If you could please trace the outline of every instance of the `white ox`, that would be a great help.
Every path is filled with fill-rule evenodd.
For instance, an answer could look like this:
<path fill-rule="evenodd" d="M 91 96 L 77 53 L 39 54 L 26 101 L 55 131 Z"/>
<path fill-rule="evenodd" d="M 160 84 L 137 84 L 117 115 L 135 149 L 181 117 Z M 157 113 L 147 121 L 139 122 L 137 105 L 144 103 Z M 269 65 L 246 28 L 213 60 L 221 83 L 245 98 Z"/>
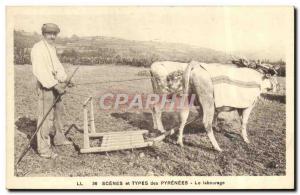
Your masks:
<path fill-rule="evenodd" d="M 235 109 L 238 111 L 242 121 L 242 136 L 245 142 L 249 143 L 246 129 L 249 116 L 260 92 L 257 97 L 253 98 L 252 104 L 247 107 L 239 108 L 223 106 L 218 108 L 215 107 L 214 88 L 211 76 L 208 71 L 203 68 L 199 62 L 183 63 L 167 61 L 163 61 L 161 62 L 154 62 L 151 66 L 152 84 L 154 93 L 161 94 L 172 94 L 176 93 L 187 94 L 196 94 L 196 99 L 195 103 L 199 113 L 202 113 L 204 126 L 210 140 L 214 148 L 219 151 L 222 151 L 215 138 L 212 127 L 214 122 L 216 123 L 217 116 L 220 111 L 227 111 Z M 273 89 L 275 92 L 278 84 L 275 77 L 267 77 L 262 73 L 249 68 L 249 71 L 254 71 L 261 80 L 260 90 L 263 91 Z M 177 142 L 181 146 L 183 146 L 183 130 L 189 114 L 189 107 L 183 107 L 180 112 L 180 120 L 181 120 Z M 165 132 L 161 118 L 162 111 L 160 106 L 153 106 L 152 114 L 153 118 L 154 129 L 157 129 L 162 132 Z"/>

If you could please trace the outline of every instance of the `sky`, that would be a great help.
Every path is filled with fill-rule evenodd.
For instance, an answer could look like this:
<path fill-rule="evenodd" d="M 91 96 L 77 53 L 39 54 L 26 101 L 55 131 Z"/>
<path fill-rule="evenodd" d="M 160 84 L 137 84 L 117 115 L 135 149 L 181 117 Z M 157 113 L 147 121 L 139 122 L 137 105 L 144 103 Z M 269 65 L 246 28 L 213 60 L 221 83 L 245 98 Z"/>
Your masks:
<path fill-rule="evenodd" d="M 52 22 L 58 24 L 61 29 L 59 36 L 71 36 L 75 34 L 79 36 L 106 36 L 122 38 L 132 40 L 155 41 L 185 43 L 197 46 L 219 50 L 229 53 L 235 51 L 244 51 L 283 50 L 287 47 L 287 39 L 291 38 L 293 29 L 293 7 L 281 7 L 147 7 L 105 7 L 67 8 L 57 7 L 47 8 L 35 8 L 21 9 L 15 13 L 14 20 L 14 29 L 40 33 L 42 23 Z"/>

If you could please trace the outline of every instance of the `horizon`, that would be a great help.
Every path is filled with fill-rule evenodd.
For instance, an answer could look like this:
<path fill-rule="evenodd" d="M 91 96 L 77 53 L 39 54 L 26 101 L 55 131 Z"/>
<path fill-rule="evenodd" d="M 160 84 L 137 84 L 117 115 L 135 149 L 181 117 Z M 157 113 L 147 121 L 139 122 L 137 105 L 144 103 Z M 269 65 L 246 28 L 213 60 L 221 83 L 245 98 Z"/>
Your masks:
<path fill-rule="evenodd" d="M 155 40 L 146 41 L 144 40 L 135 40 L 127 39 L 120 37 L 105 36 L 97 35 L 94 36 L 92 35 L 81 36 L 76 34 L 74 34 L 70 36 L 59 36 L 58 34 L 58 38 L 67 38 L 69 39 L 73 37 L 74 35 L 80 38 L 95 37 L 101 37 L 117 39 L 128 41 L 147 42 L 163 43 L 168 44 L 179 44 L 184 45 L 195 48 L 200 49 L 206 49 L 213 50 L 218 52 L 222 52 L 226 55 L 233 55 L 239 57 L 245 57 L 249 59 L 259 59 L 263 60 L 264 59 L 274 61 L 278 61 L 282 60 L 285 61 L 285 57 L 282 55 L 280 55 L 276 54 L 277 57 L 276 58 L 272 57 L 252 57 L 256 54 L 261 51 L 253 51 L 244 53 L 246 52 L 244 51 L 234 51 L 230 53 L 230 54 L 220 50 L 218 50 L 211 48 L 203 47 L 186 43 L 174 42 L 170 42 Z M 16 31 L 21 32 L 28 33 L 32 35 L 37 34 L 40 36 L 42 36 L 42 34 L 35 31 L 33 32 L 26 31 L 22 29 L 13 29 Z"/>
<path fill-rule="evenodd" d="M 14 29 L 41 34 L 41 27 L 43 23 L 52 22 L 57 24 L 61 30 L 59 37 L 70 37 L 75 34 L 80 37 L 109 37 L 127 40 L 184 44 L 200 48 L 206 48 L 223 52 L 229 55 L 237 53 L 249 54 L 254 53 L 264 53 L 275 58 L 285 58 L 288 46 L 286 41 L 285 41 L 291 31 L 290 26 L 291 7 L 188 7 L 95 7 L 77 8 L 72 7 L 68 8 L 56 7 L 40 7 L 33 13 L 23 8 L 21 13 L 15 16 Z"/>

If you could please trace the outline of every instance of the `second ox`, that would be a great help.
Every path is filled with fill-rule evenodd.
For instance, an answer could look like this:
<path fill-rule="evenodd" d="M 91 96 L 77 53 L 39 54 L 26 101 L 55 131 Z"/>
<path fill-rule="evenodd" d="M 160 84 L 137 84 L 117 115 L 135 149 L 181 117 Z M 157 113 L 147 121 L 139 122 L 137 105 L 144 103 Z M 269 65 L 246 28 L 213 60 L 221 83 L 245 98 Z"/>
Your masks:
<path fill-rule="evenodd" d="M 166 61 L 154 62 L 151 66 L 152 84 L 154 93 L 161 94 L 179 94 L 183 96 L 194 94 L 196 95 L 194 103 L 198 111 L 202 115 L 204 127 L 215 150 L 222 151 L 215 138 L 213 131 L 213 124 L 217 122 L 218 113 L 222 111 L 229 111 L 236 109 L 240 116 L 242 124 L 242 136 L 245 142 L 249 143 L 246 129 L 249 117 L 257 99 L 262 92 L 271 90 L 276 91 L 278 86 L 276 75 L 271 76 L 263 69 L 256 70 L 249 68 L 241 68 L 231 64 L 226 65 L 215 63 L 209 64 L 198 62 L 185 63 Z M 190 110 L 188 106 L 181 108 L 179 113 L 181 122 L 178 133 L 177 143 L 183 147 L 183 132 Z M 160 106 L 154 105 L 152 111 L 154 129 L 165 132 L 161 117 L 163 111 Z"/>

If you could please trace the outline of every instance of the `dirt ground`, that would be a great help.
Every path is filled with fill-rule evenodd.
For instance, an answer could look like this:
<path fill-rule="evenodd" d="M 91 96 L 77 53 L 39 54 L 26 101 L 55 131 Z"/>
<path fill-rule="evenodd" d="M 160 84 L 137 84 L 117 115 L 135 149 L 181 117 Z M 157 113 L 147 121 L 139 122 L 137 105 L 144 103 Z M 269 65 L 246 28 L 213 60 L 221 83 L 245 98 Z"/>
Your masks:
<path fill-rule="evenodd" d="M 70 93 L 64 96 L 65 112 L 64 116 L 66 135 L 75 144 L 68 146 L 55 147 L 55 151 L 60 155 L 54 160 L 41 159 L 32 148 L 15 170 L 15 176 L 68 176 L 72 177 L 79 176 L 119 176 L 123 175 L 138 176 L 153 175 L 157 176 L 168 175 L 188 176 L 249 175 L 285 175 L 286 163 L 286 146 L 285 142 L 286 134 L 285 111 L 286 107 L 285 100 L 285 78 L 280 78 L 281 90 L 275 94 L 263 94 L 257 103 L 250 117 L 248 125 L 248 132 L 251 143 L 247 145 L 242 139 L 239 132 L 240 126 L 236 112 L 221 113 L 219 126 L 223 127 L 220 132 L 215 132 L 216 139 L 224 151 L 220 153 L 214 151 L 200 120 L 186 126 L 184 133 L 184 148 L 175 145 L 176 137 L 170 137 L 154 147 L 104 153 L 80 154 L 78 149 L 82 146 L 83 140 L 82 133 L 83 123 L 82 102 L 87 98 L 73 94 L 92 95 L 96 97 L 100 94 L 108 91 L 115 92 L 120 91 L 130 93 L 148 93 L 152 92 L 150 79 L 131 82 L 79 85 L 69 90 Z M 35 91 L 35 80 L 29 65 L 15 66 L 15 160 L 19 157 L 22 150 L 28 142 L 29 137 L 35 129 L 36 121 L 37 97 Z M 96 128 L 98 132 L 139 130 L 143 129 L 153 131 L 151 112 L 104 112 L 97 108 L 97 102 L 95 102 L 95 112 Z M 120 79 L 142 78 L 139 73 L 147 69 L 125 66 L 105 65 L 101 66 L 81 66 L 74 78 L 74 83 L 85 83 L 99 81 L 106 81 Z M 177 113 L 163 113 L 163 120 L 166 130 L 179 124 Z M 197 113 L 191 112 L 189 119 L 196 117 Z M 67 65 L 67 71 L 71 72 L 75 68 Z M 80 130 L 68 129 L 73 124 Z"/>

